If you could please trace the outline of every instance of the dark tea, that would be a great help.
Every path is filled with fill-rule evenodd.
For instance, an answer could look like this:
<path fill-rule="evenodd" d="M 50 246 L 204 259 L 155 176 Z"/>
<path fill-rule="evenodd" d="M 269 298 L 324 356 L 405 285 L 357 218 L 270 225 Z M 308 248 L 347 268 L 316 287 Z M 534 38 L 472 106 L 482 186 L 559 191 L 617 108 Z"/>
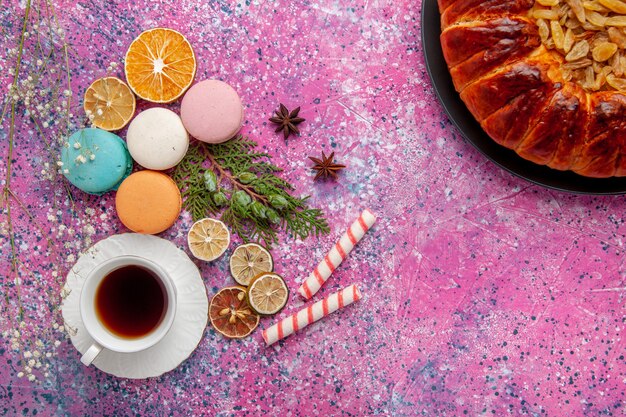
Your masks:
<path fill-rule="evenodd" d="M 160 279 L 151 270 L 135 265 L 127 265 L 112 271 L 103 278 L 96 291 L 95 301 L 96 313 L 100 321 L 111 333 L 124 338 L 140 338 L 147 335 L 159 326 L 167 310 L 167 298 L 166 291 Z"/>

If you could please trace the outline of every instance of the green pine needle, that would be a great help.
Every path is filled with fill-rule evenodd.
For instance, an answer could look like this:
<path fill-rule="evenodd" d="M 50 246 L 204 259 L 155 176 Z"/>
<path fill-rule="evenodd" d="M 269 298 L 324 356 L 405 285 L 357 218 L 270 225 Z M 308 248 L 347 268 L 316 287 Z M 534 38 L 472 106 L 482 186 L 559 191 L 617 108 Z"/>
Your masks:
<path fill-rule="evenodd" d="M 185 157 L 177 166 L 171 175 L 181 190 L 184 208 L 190 212 L 194 221 L 210 216 L 221 215 L 220 219 L 245 242 L 255 241 L 262 242 L 269 247 L 278 242 L 278 231 L 283 230 L 295 237 L 303 239 L 309 236 L 328 233 L 329 227 L 322 210 L 309 208 L 306 201 L 309 197 L 297 198 L 288 193 L 295 188 L 290 183 L 276 175 L 281 169 L 271 163 L 271 155 L 255 150 L 257 143 L 240 135 L 235 138 L 222 144 L 209 145 L 201 142 L 192 143 Z M 208 185 L 205 181 L 205 175 L 207 171 L 213 172 L 215 181 Z"/>

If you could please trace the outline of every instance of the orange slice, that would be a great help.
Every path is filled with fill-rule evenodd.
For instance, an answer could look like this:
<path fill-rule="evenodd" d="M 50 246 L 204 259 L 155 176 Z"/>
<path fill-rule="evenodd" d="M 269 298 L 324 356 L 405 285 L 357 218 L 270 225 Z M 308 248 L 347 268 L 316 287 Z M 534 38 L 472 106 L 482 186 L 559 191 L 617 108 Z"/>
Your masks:
<path fill-rule="evenodd" d="M 144 32 L 132 42 L 126 54 L 125 61 L 125 72 L 128 83 L 137 96 L 148 101 L 159 103 L 169 103 L 180 97 L 189 87 L 192 83 L 196 72 L 196 59 L 192 47 L 185 37 L 175 30 L 164 28 L 154 28 Z"/>
<path fill-rule="evenodd" d="M 258 326 L 260 317 L 251 309 L 246 300 L 246 292 L 244 288 L 240 287 L 226 287 L 219 291 L 212 299 L 209 308 L 209 315 L 211 323 L 219 333 L 229 338 L 242 338 L 247 336 Z"/>
<path fill-rule="evenodd" d="M 188 244 L 191 252 L 197 258 L 206 261 L 212 261 L 223 255 L 230 243 L 230 232 L 223 222 L 210 218 L 204 218 L 194 223 L 188 233 Z"/>
<path fill-rule="evenodd" d="M 115 77 L 104 77 L 96 80 L 89 86 L 85 93 L 83 106 L 86 113 L 90 118 L 93 125 L 104 130 L 111 131 L 121 130 L 132 118 L 135 112 L 136 102 L 134 95 L 126 83 Z"/>
<path fill-rule="evenodd" d="M 269 251 L 260 245 L 255 243 L 249 243 L 238 246 L 232 254 L 229 261 L 230 271 L 235 281 L 239 284 L 244 286 L 248 286 L 251 280 L 256 276 L 264 272 L 271 272 L 273 269 L 273 260 Z"/>
<path fill-rule="evenodd" d="M 271 315 L 280 311 L 286 304 L 288 300 L 289 292 L 286 284 L 283 278 L 277 274 L 273 273 L 262 273 L 255 277 L 251 282 L 247 292 L 249 304 L 255 312 L 261 315 Z"/>

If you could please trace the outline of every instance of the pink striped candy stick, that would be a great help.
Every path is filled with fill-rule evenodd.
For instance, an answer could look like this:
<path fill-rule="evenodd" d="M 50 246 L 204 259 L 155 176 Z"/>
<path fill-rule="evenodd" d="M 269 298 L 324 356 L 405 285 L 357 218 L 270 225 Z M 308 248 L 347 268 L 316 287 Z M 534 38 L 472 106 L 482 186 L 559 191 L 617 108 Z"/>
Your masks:
<path fill-rule="evenodd" d="M 319 320 L 324 317 L 352 303 L 361 299 L 362 295 L 357 285 L 351 285 L 329 296 L 323 300 L 319 301 L 296 313 L 282 320 L 261 332 L 265 341 L 268 346 Z"/>
<path fill-rule="evenodd" d="M 358 218 L 348 229 L 341 238 L 303 283 L 297 291 L 306 299 L 310 299 L 321 287 L 328 279 L 332 273 L 341 263 L 363 237 L 366 232 L 372 227 L 376 220 L 375 216 L 369 209 L 365 209 Z"/>

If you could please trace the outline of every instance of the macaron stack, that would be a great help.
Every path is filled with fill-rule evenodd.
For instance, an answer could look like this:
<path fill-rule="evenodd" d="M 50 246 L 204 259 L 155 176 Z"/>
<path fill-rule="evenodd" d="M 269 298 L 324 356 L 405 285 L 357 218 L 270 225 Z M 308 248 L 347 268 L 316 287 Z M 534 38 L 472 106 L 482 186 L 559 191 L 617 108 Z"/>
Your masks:
<path fill-rule="evenodd" d="M 115 204 L 118 217 L 125 226 L 137 233 L 156 234 L 162 232 L 172 226 L 180 214 L 182 203 L 181 194 L 175 182 L 166 174 L 151 170 L 142 170 L 134 173 L 124 180 L 117 191 Z"/>
<path fill-rule="evenodd" d="M 184 126 L 191 135 L 201 141 L 212 144 L 221 143 L 230 139 L 240 130 L 244 120 L 244 112 L 241 100 L 236 91 L 227 83 L 217 80 L 205 80 L 191 87 L 184 97 L 181 104 L 181 116 Z"/>
<path fill-rule="evenodd" d="M 172 226 L 180 214 L 182 203 L 181 194 L 175 182 L 164 172 L 174 167 L 184 158 L 189 146 L 189 136 L 206 143 L 215 144 L 224 142 L 234 137 L 243 125 L 244 109 L 239 95 L 229 84 L 218 80 L 205 80 L 187 88 L 193 81 L 192 77 L 188 86 L 181 89 L 174 99 L 185 93 L 181 103 L 181 116 L 164 107 L 155 107 L 144 110 L 130 120 L 126 134 L 126 142 L 119 136 L 106 130 L 120 130 L 128 121 L 115 128 L 108 128 L 111 124 L 98 126 L 97 120 L 106 119 L 107 111 L 113 112 L 117 101 L 121 101 L 121 94 L 98 101 L 101 94 L 91 94 L 88 107 L 85 101 L 85 109 L 94 127 L 77 131 L 69 138 L 61 156 L 64 175 L 72 184 L 87 193 L 99 195 L 116 189 L 116 210 L 121 223 L 134 232 L 152 234 L 160 233 Z M 133 84 L 133 77 L 127 65 L 126 72 L 132 92 L 145 100 L 162 103 L 163 91 L 156 91 L 154 99 L 150 98 L 150 86 Z M 161 30 L 168 36 L 183 36 L 169 29 L 152 29 L 141 34 Z M 195 56 L 191 50 L 189 58 L 177 58 L 192 60 L 193 66 L 191 76 L 195 75 Z M 144 169 L 133 173 L 133 160 Z M 165 68 L 155 65 L 155 70 L 165 72 Z M 90 112 L 97 108 L 97 119 Z M 124 97 L 124 106 L 128 107 L 128 97 Z"/>
<path fill-rule="evenodd" d="M 132 172 L 133 163 L 124 141 L 114 133 L 95 128 L 86 128 L 78 131 L 71 135 L 65 147 L 61 153 L 61 161 L 64 168 L 63 172 L 66 178 L 74 185 L 87 193 L 100 195 L 112 190 L 116 190 L 124 179 Z"/>
<path fill-rule="evenodd" d="M 172 111 L 165 108 L 156 107 L 145 110 L 136 116 L 130 123 L 126 137 L 128 148 L 132 157 L 137 163 L 145 168 L 155 170 L 167 170 L 178 164 L 186 154 L 189 144 L 189 136 L 179 116 Z"/>

